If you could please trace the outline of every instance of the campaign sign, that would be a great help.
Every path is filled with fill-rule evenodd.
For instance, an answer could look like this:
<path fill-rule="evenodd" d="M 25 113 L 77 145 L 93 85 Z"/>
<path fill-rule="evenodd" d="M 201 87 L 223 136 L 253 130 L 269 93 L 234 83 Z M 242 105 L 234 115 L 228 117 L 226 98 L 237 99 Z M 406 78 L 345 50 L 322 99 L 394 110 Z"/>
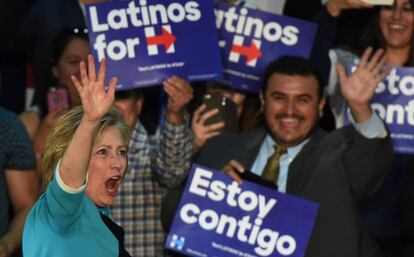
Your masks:
<path fill-rule="evenodd" d="M 385 80 L 379 83 L 376 89 L 375 94 L 371 102 L 371 106 L 376 112 L 386 123 L 393 141 L 395 151 L 404 154 L 414 154 L 414 72 L 414 68 L 394 67 Z M 350 112 L 347 110 L 346 120 L 349 121 Z M 350 66 L 348 66 L 348 71 Z"/>
<path fill-rule="evenodd" d="M 222 79 L 222 68 L 219 50 L 217 43 L 217 32 L 215 25 L 214 7 L 212 1 L 178 0 L 171 1 L 161 0 L 152 0 L 150 1 L 121 1 L 87 5 L 86 12 L 86 21 L 88 26 L 91 51 L 95 58 L 99 60 L 106 57 L 107 63 L 107 77 L 117 76 L 119 80 L 118 89 L 124 89 L 159 85 L 167 78 L 173 75 L 177 75 L 190 81 L 213 79 Z"/>
<path fill-rule="evenodd" d="M 279 192 L 270 188 L 246 181 L 239 185 L 224 173 L 206 168 L 199 165 L 193 165 L 191 172 L 184 191 L 165 245 L 169 249 L 182 253 L 188 256 L 203 256 L 207 257 L 232 256 L 256 257 L 261 256 L 289 256 L 294 257 L 304 256 L 318 210 L 318 204 Z"/>
<path fill-rule="evenodd" d="M 247 8 L 230 5 L 222 3 L 217 3 L 216 8 L 216 24 L 219 31 L 219 41 L 224 69 L 224 78 L 233 87 L 240 90 L 259 93 L 261 87 L 260 80 L 268 64 L 282 55 L 292 55 L 296 56 L 309 57 L 312 47 L 317 28 L 316 24 L 309 22 L 285 16 L 278 15 Z"/>

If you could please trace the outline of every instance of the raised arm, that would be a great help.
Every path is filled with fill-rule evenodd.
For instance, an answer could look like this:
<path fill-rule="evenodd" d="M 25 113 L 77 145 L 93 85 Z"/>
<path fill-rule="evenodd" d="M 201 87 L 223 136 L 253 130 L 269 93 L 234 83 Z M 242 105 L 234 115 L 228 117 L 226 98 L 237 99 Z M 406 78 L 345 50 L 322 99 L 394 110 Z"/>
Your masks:
<path fill-rule="evenodd" d="M 310 58 L 312 62 L 319 70 L 322 74 L 323 83 L 327 86 L 331 68 L 331 61 L 329 55 L 329 51 L 333 46 L 337 28 L 337 24 L 339 16 L 343 11 L 349 9 L 371 8 L 374 6 L 364 2 L 361 0 L 328 0 L 325 6 L 320 10 L 318 14 L 313 17 L 312 20 L 318 26 Z"/>
<path fill-rule="evenodd" d="M 152 160 L 153 168 L 156 172 L 156 176 L 158 181 L 162 186 L 171 187 L 176 184 L 190 167 L 192 152 L 192 145 L 191 134 L 188 121 L 189 117 L 185 115 L 185 107 L 193 97 L 193 90 L 190 84 L 185 80 L 176 76 L 174 76 L 164 82 L 164 89 L 168 96 L 168 102 L 166 112 L 166 120 L 162 127 L 159 144 L 153 156 L 156 158 Z"/>
<path fill-rule="evenodd" d="M 80 63 L 81 81 L 78 81 L 75 76 L 70 76 L 79 93 L 84 111 L 84 114 L 79 126 L 76 130 L 74 135 L 70 143 L 63 156 L 60 166 L 60 175 L 64 183 L 70 187 L 74 188 L 78 188 L 84 185 L 94 137 L 101 118 L 110 108 L 114 101 L 114 95 L 117 79 L 113 77 L 109 83 L 109 89 L 105 90 L 104 85 L 106 69 L 105 60 L 101 61 L 98 75 L 96 76 L 93 57 L 89 54 L 88 59 L 88 72 L 84 62 Z"/>
<path fill-rule="evenodd" d="M 164 84 L 164 89 L 168 96 L 168 101 L 166 111 L 166 117 L 167 121 L 175 125 L 179 125 L 185 123 L 184 113 L 186 105 L 192 100 L 193 96 L 193 90 L 190 84 L 185 80 L 177 76 L 173 76 L 162 83 Z"/>
<path fill-rule="evenodd" d="M 390 170 L 393 151 L 389 134 L 386 129 L 384 124 L 370 106 L 370 101 L 374 95 L 377 84 L 384 79 L 389 72 L 389 69 L 383 69 L 385 61 L 382 50 L 379 50 L 372 54 L 372 49 L 368 48 L 364 53 L 357 68 L 351 76 L 347 77 L 343 65 L 337 65 L 342 93 L 351 111 L 354 121 L 354 130 L 346 130 L 352 133 L 348 133 L 343 139 L 349 143 L 349 148 L 343 156 L 343 162 L 345 165 L 350 186 L 356 199 L 363 199 L 375 192 L 381 184 L 383 180 Z"/>

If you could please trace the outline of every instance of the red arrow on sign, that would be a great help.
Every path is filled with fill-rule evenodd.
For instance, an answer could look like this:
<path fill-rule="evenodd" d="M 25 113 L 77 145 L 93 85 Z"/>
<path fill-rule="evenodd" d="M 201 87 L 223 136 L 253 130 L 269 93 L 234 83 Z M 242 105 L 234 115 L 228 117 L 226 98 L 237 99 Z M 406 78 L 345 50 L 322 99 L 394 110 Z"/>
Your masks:
<path fill-rule="evenodd" d="M 170 33 L 164 28 L 162 28 L 162 34 L 158 36 L 149 37 L 145 38 L 147 39 L 147 45 L 164 45 L 165 49 L 165 51 L 168 51 L 172 44 L 176 41 L 176 37 Z"/>
<path fill-rule="evenodd" d="M 262 54 L 255 44 L 254 41 L 251 41 L 251 44 L 248 48 L 247 46 L 233 45 L 231 51 L 234 52 L 238 53 L 247 57 L 247 63 L 255 60 L 259 58 Z"/>

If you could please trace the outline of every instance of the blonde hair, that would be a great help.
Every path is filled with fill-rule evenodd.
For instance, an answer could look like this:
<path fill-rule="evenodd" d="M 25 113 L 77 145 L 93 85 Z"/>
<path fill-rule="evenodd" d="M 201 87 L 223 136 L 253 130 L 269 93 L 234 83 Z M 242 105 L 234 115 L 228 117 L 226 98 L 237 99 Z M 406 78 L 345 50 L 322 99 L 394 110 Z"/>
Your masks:
<path fill-rule="evenodd" d="M 54 169 L 58 162 L 63 156 L 75 132 L 79 125 L 84 113 L 82 106 L 79 106 L 74 108 L 58 119 L 56 123 L 49 134 L 46 144 L 46 148 L 43 159 L 42 180 L 42 187 L 44 191 L 52 178 Z M 124 141 L 127 146 L 131 136 L 131 129 L 125 122 L 119 113 L 112 107 L 101 119 L 97 132 L 94 139 L 95 143 L 104 130 L 109 127 L 115 127 L 118 131 L 123 141 Z"/>

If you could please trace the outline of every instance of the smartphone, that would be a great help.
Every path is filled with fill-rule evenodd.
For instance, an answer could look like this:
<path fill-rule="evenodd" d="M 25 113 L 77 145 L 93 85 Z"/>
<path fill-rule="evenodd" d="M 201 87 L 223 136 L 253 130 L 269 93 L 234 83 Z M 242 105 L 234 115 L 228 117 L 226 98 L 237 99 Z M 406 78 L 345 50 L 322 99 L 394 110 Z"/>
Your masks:
<path fill-rule="evenodd" d="M 225 132 L 238 132 L 238 128 L 237 105 L 232 100 L 225 96 L 219 93 L 208 93 L 203 96 L 203 102 L 206 106 L 206 112 L 216 108 L 220 111 L 218 113 L 207 120 L 205 124 L 207 125 L 212 124 L 219 122 L 224 121 L 225 125 L 220 131 Z"/>
<path fill-rule="evenodd" d="M 63 87 L 58 87 L 60 88 L 51 87 L 47 95 L 48 105 L 48 109 L 49 113 L 53 111 L 57 108 L 59 107 L 63 107 L 68 108 L 68 95 L 67 90 Z"/>
<path fill-rule="evenodd" d="M 392 5 L 394 4 L 394 0 L 362 0 L 363 2 L 374 5 Z"/>
<path fill-rule="evenodd" d="M 272 189 L 276 189 L 277 190 L 278 188 L 276 184 L 264 179 L 260 176 L 255 174 L 252 172 L 248 170 L 246 170 L 242 173 L 238 172 L 238 173 L 243 180 L 247 180 L 247 181 L 262 185 L 268 187 Z"/>

